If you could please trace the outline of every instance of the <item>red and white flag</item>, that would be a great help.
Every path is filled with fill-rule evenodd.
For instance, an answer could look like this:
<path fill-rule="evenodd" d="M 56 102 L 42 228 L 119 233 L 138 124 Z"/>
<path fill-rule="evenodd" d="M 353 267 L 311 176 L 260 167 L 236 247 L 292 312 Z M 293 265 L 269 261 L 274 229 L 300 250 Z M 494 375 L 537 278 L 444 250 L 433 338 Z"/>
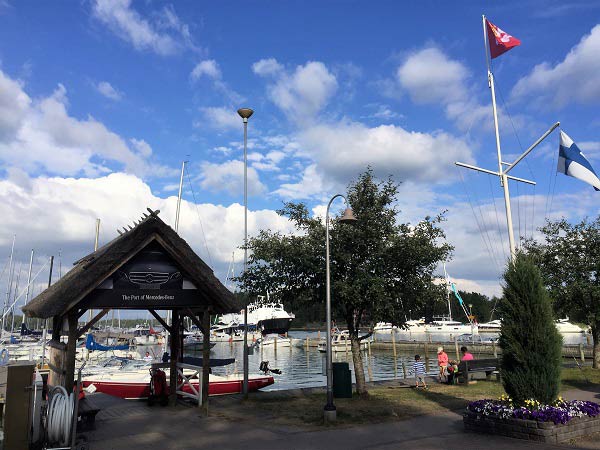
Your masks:
<path fill-rule="evenodd" d="M 490 49 L 490 54 L 492 59 L 497 57 L 514 47 L 521 44 L 520 40 L 508 34 L 486 19 L 487 32 Z"/>

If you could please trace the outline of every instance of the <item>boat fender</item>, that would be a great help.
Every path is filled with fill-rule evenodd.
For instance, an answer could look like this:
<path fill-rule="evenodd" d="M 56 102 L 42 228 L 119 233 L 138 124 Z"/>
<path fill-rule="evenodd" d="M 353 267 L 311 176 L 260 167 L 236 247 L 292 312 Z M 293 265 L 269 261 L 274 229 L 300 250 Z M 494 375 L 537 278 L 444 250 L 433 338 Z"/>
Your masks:
<path fill-rule="evenodd" d="M 7 364 L 9 360 L 9 351 L 5 348 L 3 348 L 0 352 L 0 366 L 2 366 L 7 365 Z"/>

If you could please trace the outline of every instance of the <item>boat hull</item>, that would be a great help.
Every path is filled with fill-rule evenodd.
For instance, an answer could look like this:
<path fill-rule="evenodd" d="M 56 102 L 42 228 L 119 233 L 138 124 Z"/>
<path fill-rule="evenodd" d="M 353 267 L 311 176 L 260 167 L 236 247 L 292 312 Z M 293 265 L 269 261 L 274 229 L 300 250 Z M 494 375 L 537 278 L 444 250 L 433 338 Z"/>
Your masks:
<path fill-rule="evenodd" d="M 263 335 L 270 334 L 283 334 L 287 333 L 291 325 L 293 318 L 283 317 L 285 318 L 274 318 L 261 320 L 257 323 L 257 327 Z"/>
<path fill-rule="evenodd" d="M 150 393 L 149 382 L 127 381 L 93 380 L 82 380 L 83 386 L 86 388 L 93 384 L 95 391 L 118 397 L 125 399 L 143 399 L 148 397 Z M 209 396 L 241 393 L 243 380 L 236 379 L 211 380 L 209 383 Z M 251 377 L 248 382 L 248 390 L 252 392 L 273 384 L 274 380 L 272 376 L 264 376 L 259 377 Z M 192 393 L 190 386 L 186 384 L 182 387 L 184 392 Z M 192 385 L 197 389 L 199 383 L 192 381 Z"/>

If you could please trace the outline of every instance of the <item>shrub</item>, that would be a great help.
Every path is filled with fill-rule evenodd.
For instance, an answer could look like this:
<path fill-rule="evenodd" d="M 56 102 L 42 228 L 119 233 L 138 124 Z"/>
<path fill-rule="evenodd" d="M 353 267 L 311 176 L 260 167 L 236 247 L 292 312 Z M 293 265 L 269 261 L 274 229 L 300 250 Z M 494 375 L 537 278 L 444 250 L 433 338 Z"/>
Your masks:
<path fill-rule="evenodd" d="M 519 253 L 514 262 L 510 262 L 504 274 L 503 298 L 499 306 L 502 322 L 499 344 L 503 352 L 500 372 L 506 392 L 518 404 L 522 404 L 528 399 L 533 399 L 545 404 L 550 404 L 556 399 L 559 392 L 561 363 L 562 337 L 555 326 L 549 297 L 545 289 L 538 269 L 527 255 Z"/>

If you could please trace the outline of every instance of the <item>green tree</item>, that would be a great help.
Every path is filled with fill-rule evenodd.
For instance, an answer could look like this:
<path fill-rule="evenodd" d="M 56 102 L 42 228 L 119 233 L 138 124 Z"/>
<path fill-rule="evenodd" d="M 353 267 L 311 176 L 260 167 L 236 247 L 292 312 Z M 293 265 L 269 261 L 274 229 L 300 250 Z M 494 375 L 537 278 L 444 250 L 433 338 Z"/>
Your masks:
<path fill-rule="evenodd" d="M 499 305 L 500 312 L 502 316 L 502 324 L 499 344 L 503 352 L 501 367 L 501 374 L 505 390 L 514 400 L 520 403 L 527 399 L 534 399 L 546 404 L 556 399 L 560 385 L 561 356 L 562 338 L 554 323 L 551 303 L 538 269 L 529 256 L 519 252 L 514 263 L 510 263 L 504 274 L 504 295 Z"/>
<path fill-rule="evenodd" d="M 554 309 L 559 316 L 568 316 L 573 320 L 587 324 L 590 328 L 594 343 L 593 352 L 593 368 L 600 368 L 600 216 L 592 221 L 584 220 L 574 225 L 569 223 L 564 219 L 548 223 L 540 229 L 544 236 L 544 242 L 530 241 L 526 243 L 527 250 L 539 265 L 554 305 Z"/>
<path fill-rule="evenodd" d="M 363 325 L 383 320 L 402 326 L 409 310 L 418 311 L 429 297 L 442 295 L 443 288 L 432 283 L 432 274 L 438 263 L 448 258 L 452 249 L 438 225 L 443 217 L 427 218 L 416 224 L 398 223 L 395 202 L 399 187 L 391 178 L 385 181 L 377 181 L 369 168 L 348 189 L 347 198 L 358 220 L 355 225 L 342 225 L 333 220 L 330 227 L 330 244 L 332 305 L 334 317 L 346 324 L 350 334 L 357 389 L 358 394 L 366 394 L 359 330 Z M 254 294 L 263 293 L 267 290 L 285 302 L 323 303 L 325 298 L 325 227 L 321 219 L 309 216 L 305 204 L 287 203 L 278 214 L 290 218 L 297 231 L 289 235 L 262 229 L 257 236 L 250 239 L 248 245 L 251 252 L 248 269 L 240 280 L 246 290 Z"/>

